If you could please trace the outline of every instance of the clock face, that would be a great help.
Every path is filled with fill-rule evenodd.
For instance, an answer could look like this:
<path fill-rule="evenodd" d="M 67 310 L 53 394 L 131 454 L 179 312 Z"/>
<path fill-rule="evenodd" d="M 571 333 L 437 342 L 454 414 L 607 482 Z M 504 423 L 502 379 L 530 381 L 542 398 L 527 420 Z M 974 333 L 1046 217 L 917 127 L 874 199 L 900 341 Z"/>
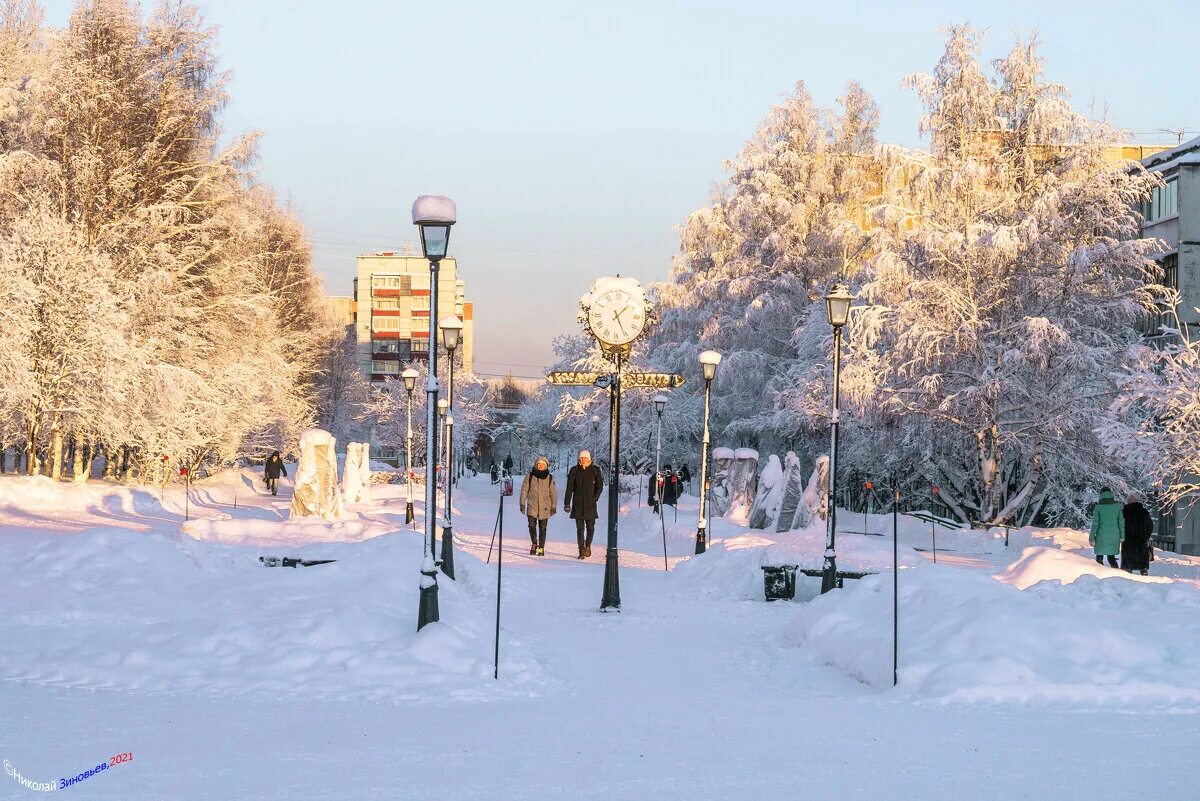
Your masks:
<path fill-rule="evenodd" d="M 644 295 L 639 291 L 633 291 L 623 285 L 603 289 L 593 297 L 588 313 L 588 324 L 593 334 L 605 344 L 613 346 L 624 346 L 634 341 L 642 332 L 646 323 L 645 312 L 646 308 Z"/>

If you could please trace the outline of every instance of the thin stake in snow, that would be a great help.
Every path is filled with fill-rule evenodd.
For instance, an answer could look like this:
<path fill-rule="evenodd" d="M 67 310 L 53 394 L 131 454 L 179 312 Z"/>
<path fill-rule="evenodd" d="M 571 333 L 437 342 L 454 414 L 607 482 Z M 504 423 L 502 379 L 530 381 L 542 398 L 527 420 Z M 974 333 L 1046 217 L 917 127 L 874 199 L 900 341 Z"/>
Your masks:
<path fill-rule="evenodd" d="M 499 533 L 499 541 L 497 577 L 496 619 L 495 626 L 494 667 L 494 679 L 498 680 L 498 669 L 500 634 L 502 575 L 503 531 L 503 518 L 504 500 L 506 495 L 504 482 L 501 482 L 500 500 L 496 526 Z"/>
<path fill-rule="evenodd" d="M 895 475 L 893 475 L 894 498 L 893 503 L 893 686 L 897 686 L 898 680 L 898 510 L 900 494 L 898 484 Z"/>

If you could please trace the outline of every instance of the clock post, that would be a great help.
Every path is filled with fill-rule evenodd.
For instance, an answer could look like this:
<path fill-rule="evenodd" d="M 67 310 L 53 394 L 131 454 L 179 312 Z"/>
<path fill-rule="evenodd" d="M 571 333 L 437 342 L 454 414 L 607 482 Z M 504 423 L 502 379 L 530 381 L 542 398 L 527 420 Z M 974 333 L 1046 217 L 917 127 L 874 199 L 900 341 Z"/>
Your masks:
<path fill-rule="evenodd" d="M 608 502 L 608 525 L 604 580 L 601 611 L 620 610 L 618 549 L 619 476 L 621 389 L 621 374 L 623 362 L 623 352 L 618 350 L 614 354 L 615 369 L 609 385 L 610 405 L 610 480 Z"/>
<path fill-rule="evenodd" d="M 622 383 L 622 369 L 635 341 L 642 335 L 652 316 L 653 308 L 644 290 L 636 279 L 619 276 L 599 278 L 580 300 L 581 311 L 579 319 L 586 331 L 596 339 L 602 351 L 613 359 L 614 371 L 607 379 L 610 404 L 610 475 L 608 505 L 608 534 L 601 611 L 620 610 L 618 547 L 618 533 L 620 454 L 620 418 Z"/>

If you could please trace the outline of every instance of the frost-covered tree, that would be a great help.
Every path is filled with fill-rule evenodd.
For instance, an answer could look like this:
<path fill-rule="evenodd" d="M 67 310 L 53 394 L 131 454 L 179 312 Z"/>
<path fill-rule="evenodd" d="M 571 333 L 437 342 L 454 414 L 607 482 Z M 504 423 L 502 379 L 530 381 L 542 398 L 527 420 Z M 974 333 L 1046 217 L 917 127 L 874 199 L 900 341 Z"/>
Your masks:
<path fill-rule="evenodd" d="M 698 352 L 711 347 L 724 353 L 716 388 L 719 401 L 712 410 L 717 443 L 748 445 L 791 439 L 783 432 L 805 424 L 781 411 L 774 396 L 788 387 L 785 378 L 798 354 L 793 334 L 808 319 L 812 307 L 863 245 L 864 235 L 857 221 L 865 215 L 864 200 L 878 189 L 879 174 L 873 154 L 879 112 L 871 98 L 855 82 L 848 85 L 836 111 L 816 107 L 802 82 L 790 97 L 773 109 L 736 160 L 726 163 L 730 181 L 716 191 L 712 204 L 691 214 L 681 232 L 681 248 L 668 281 L 655 287 L 662 322 L 651 336 L 647 356 L 660 368 L 696 378 Z M 703 387 L 693 380 L 688 393 L 693 395 Z"/>
<path fill-rule="evenodd" d="M 111 473 L 117 453 L 126 472 L 149 471 L 164 453 L 195 468 L 206 461 L 220 464 L 290 442 L 313 418 L 322 349 L 327 342 L 320 285 L 312 270 L 304 232 L 292 214 L 253 178 L 253 138 L 224 139 L 218 124 L 226 100 L 224 75 L 217 70 L 214 35 L 191 3 L 162 1 L 144 18 L 140 6 L 124 0 L 82 0 L 62 30 L 46 29 L 33 2 L 8 2 L 0 14 L 0 239 L 14 325 L 0 361 L 13 378 L 1 394 L 3 418 L 20 431 L 33 469 L 44 452 L 50 474 L 61 475 L 68 442 L 81 469 L 84 449 L 108 455 Z"/>
<path fill-rule="evenodd" d="M 1071 110 L 1064 87 L 1043 82 L 1035 41 L 1021 42 L 995 64 L 995 77 L 986 76 L 977 64 L 978 35 L 968 27 L 951 28 L 945 52 L 933 74 L 910 77 L 927 110 L 921 128 L 931 137 L 932 153 L 886 148 L 887 183 L 884 200 L 874 211 L 871 253 L 852 327 L 852 358 L 873 368 L 856 374 L 859 395 L 871 395 L 905 425 L 914 425 L 939 441 L 941 452 L 921 462 L 929 480 L 941 486 L 941 498 L 963 521 L 1027 521 L 1042 511 L 1054 519 L 1079 520 L 1085 487 L 1117 479 L 1093 430 L 1117 390 L 1114 375 L 1139 339 L 1136 326 L 1152 305 L 1154 243 L 1139 239 L 1135 206 L 1154 180 L 1127 164 L 1109 158 L 1117 133 Z"/>

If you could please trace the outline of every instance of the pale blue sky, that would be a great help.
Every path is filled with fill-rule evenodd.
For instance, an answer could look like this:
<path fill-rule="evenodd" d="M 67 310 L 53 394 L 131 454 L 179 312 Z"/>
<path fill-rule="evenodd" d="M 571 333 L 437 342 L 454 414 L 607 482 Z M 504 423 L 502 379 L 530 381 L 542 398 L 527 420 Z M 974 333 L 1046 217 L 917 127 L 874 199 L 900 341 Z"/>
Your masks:
<path fill-rule="evenodd" d="M 415 241 L 408 209 L 418 193 L 446 194 L 457 200 L 460 217 L 450 244 L 476 308 L 477 372 L 537 375 L 550 360 L 553 335 L 576 330 L 577 299 L 598 275 L 622 272 L 648 283 L 664 278 L 678 243 L 674 228 L 709 197 L 710 188 L 770 107 L 803 78 L 819 103 L 832 104 L 849 78 L 861 81 L 882 107 L 881 139 L 915 146 L 919 108 L 915 96 L 898 88 L 905 73 L 932 70 L 941 48 L 940 25 L 967 20 L 990 31 L 985 58 L 1001 55 L 1016 33 L 1039 28 L 1049 78 L 1069 85 L 1078 108 L 1107 108 L 1109 119 L 1136 132 L 1165 128 L 1200 129 L 1200 83 L 1189 39 L 1200 29 L 1200 3 L 1180 1 L 1147 4 L 1013 0 L 998 2 L 690 2 L 527 2 L 208 0 L 204 13 L 219 29 L 223 68 L 233 72 L 227 130 L 261 130 L 261 175 L 296 206 L 312 238 L 316 263 L 331 294 L 350 294 L 355 254 Z M 72 2 L 46 2 L 50 23 L 63 24 Z"/>

